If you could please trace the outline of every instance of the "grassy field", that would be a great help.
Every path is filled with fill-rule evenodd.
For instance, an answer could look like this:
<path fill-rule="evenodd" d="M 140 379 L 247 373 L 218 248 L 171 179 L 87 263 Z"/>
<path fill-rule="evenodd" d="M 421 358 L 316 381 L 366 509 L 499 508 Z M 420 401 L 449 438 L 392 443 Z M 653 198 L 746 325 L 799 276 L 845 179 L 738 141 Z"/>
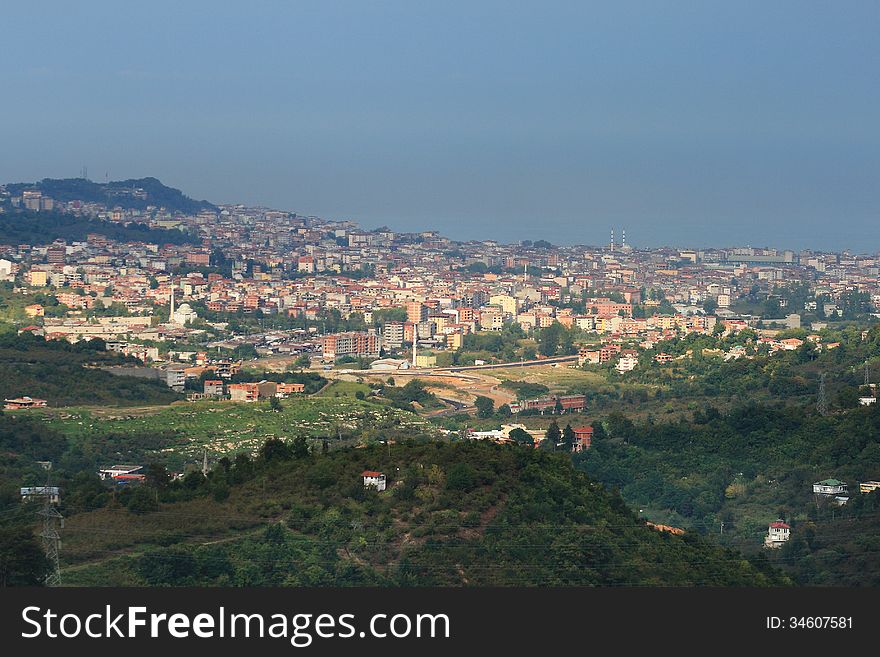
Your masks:
<path fill-rule="evenodd" d="M 366 384 L 355 381 L 339 380 L 335 380 L 319 392 L 316 396 L 335 398 L 341 397 L 354 398 L 357 392 L 362 392 L 365 396 L 369 396 L 371 392 L 371 388 Z"/>
<path fill-rule="evenodd" d="M 369 438 L 370 431 L 387 427 L 400 427 L 414 431 L 430 429 L 428 423 L 411 413 L 354 398 L 350 397 L 310 397 L 285 399 L 279 412 L 271 410 L 267 403 L 199 402 L 113 411 L 81 407 L 33 410 L 27 412 L 43 417 L 49 426 L 77 442 L 91 442 L 97 436 L 115 436 L 120 438 L 159 435 L 171 437 L 158 447 L 160 451 L 174 453 L 188 459 L 195 459 L 206 450 L 213 456 L 257 449 L 268 437 L 292 438 L 298 436 L 318 438 L 357 433 Z"/>
<path fill-rule="evenodd" d="M 509 380 L 543 384 L 553 392 L 566 392 L 573 386 L 591 386 L 599 387 L 606 384 L 605 377 L 601 374 L 567 366 L 563 364 L 558 367 L 547 365 L 524 367 L 512 366 L 508 368 L 491 369 L 491 375 L 505 381 Z"/>

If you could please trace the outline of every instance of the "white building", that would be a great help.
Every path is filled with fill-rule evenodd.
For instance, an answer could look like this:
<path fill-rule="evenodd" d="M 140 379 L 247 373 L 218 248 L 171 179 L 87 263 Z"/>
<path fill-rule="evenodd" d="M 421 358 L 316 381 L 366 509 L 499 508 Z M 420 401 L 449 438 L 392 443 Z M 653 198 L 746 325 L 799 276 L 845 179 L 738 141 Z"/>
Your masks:
<path fill-rule="evenodd" d="M 386 477 L 384 473 L 373 471 L 364 471 L 362 474 L 364 488 L 374 488 L 380 492 L 386 490 Z"/>
<path fill-rule="evenodd" d="M 617 371 L 621 373 L 634 370 L 638 364 L 638 358 L 631 356 L 625 356 L 620 358 L 616 366 Z"/>
<path fill-rule="evenodd" d="M 848 487 L 846 483 L 835 479 L 826 479 L 813 484 L 813 494 L 829 497 L 841 495 L 846 495 L 848 492 Z"/>
<path fill-rule="evenodd" d="M 768 528 L 768 533 L 764 540 L 765 547 L 773 549 L 781 547 L 784 543 L 790 539 L 790 526 L 780 520 L 777 521 L 772 523 L 771 522 Z"/>
<path fill-rule="evenodd" d="M 60 491 L 59 487 L 53 486 L 37 486 L 35 487 L 20 487 L 20 493 L 22 501 L 42 500 L 48 497 L 50 504 L 60 504 Z"/>
<path fill-rule="evenodd" d="M 192 309 L 188 303 L 182 303 L 178 309 L 173 312 L 170 319 L 172 324 L 179 325 L 185 325 L 197 319 L 198 317 L 196 311 Z"/>

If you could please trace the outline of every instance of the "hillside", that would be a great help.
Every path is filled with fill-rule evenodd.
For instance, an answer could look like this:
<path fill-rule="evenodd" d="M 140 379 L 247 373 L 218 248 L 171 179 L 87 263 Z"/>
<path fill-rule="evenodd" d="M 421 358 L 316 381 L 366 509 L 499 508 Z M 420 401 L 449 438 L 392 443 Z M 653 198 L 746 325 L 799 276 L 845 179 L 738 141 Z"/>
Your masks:
<path fill-rule="evenodd" d="M 90 233 L 99 234 L 119 242 L 137 242 L 159 244 L 177 244 L 194 243 L 198 241 L 197 237 L 177 229 L 149 228 L 146 224 L 138 223 L 121 224 L 55 212 L 35 212 L 19 210 L 11 210 L 0 215 L 0 244 L 17 245 L 21 244 L 38 245 L 48 244 L 58 239 L 66 241 L 85 241 Z"/>
<path fill-rule="evenodd" d="M 115 498 L 94 502 L 101 507 L 91 510 L 66 509 L 63 558 L 66 585 L 312 585 L 496 586 L 763 585 L 788 583 L 772 568 L 755 566 L 733 552 L 708 545 L 695 535 L 675 536 L 648 528 L 620 499 L 575 470 L 568 459 L 532 449 L 477 443 L 417 442 L 309 454 L 303 441 L 269 441 L 255 460 L 239 455 L 234 463 L 223 461 L 205 478 L 198 472 L 170 484 L 155 467 L 145 488 L 122 491 Z M 363 489 L 361 471 L 374 468 L 389 474 L 389 489 L 381 493 Z"/>
<path fill-rule="evenodd" d="M 760 554 L 769 523 L 780 517 L 793 524 L 793 539 L 803 539 L 802 527 L 814 526 L 817 546 L 825 537 L 829 521 L 850 517 L 861 503 L 857 482 L 877 479 L 880 474 L 880 408 L 873 406 L 836 411 L 823 418 L 812 406 L 777 404 L 744 404 L 724 413 L 711 406 L 695 411 L 691 420 L 634 422 L 618 412 L 593 425 L 601 428 L 591 450 L 575 457 L 576 465 L 596 480 L 619 489 L 627 502 L 644 510 L 644 516 L 719 537 L 722 543 L 747 553 Z M 877 538 L 875 525 L 857 522 L 840 526 L 851 533 L 850 552 L 867 560 L 861 576 L 877 581 L 880 576 L 880 564 L 870 556 Z M 816 504 L 811 483 L 831 477 L 848 482 L 852 503 L 841 509 Z M 850 575 L 830 565 L 833 560 L 819 561 L 809 566 L 792 569 L 804 583 L 845 583 Z M 830 567 L 813 570 L 823 563 Z M 724 536 L 718 536 L 723 522 Z"/>
<path fill-rule="evenodd" d="M 24 395 L 44 399 L 53 407 L 79 404 L 121 406 L 169 403 L 183 398 L 160 381 L 127 376 L 115 376 L 95 366 L 128 363 L 128 359 L 117 353 L 105 351 L 103 341 L 97 340 L 74 345 L 61 341 L 47 341 L 29 334 L 0 333 L 0 398 L 12 398 Z"/>
<path fill-rule="evenodd" d="M 166 186 L 157 179 L 152 177 L 98 183 L 84 178 L 54 179 L 47 178 L 35 183 L 13 183 L 6 186 L 8 191 L 13 194 L 19 194 L 25 190 L 38 190 L 47 196 L 59 201 L 80 200 L 86 202 L 100 203 L 110 207 L 117 206 L 128 209 L 143 209 L 150 205 L 164 208 L 168 211 L 195 214 L 202 210 L 216 210 L 216 206 L 205 200 L 197 201 L 183 194 L 180 190 Z"/>

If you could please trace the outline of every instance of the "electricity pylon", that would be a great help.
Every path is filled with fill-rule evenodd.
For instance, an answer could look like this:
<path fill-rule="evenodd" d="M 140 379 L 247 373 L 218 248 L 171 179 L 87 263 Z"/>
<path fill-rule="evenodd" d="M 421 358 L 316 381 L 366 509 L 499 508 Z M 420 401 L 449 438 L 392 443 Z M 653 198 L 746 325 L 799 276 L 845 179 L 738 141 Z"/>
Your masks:
<path fill-rule="evenodd" d="M 50 571 L 45 580 L 45 586 L 54 587 L 61 585 L 60 561 L 59 557 L 61 546 L 61 541 L 56 524 L 59 520 L 63 528 L 63 517 L 55 507 L 52 499 L 51 476 L 51 464 L 49 464 L 46 484 L 44 490 L 44 503 L 41 509 L 36 514 L 43 518 L 43 527 L 41 533 L 45 554 L 50 566 Z"/>
<path fill-rule="evenodd" d="M 817 403 L 817 410 L 821 416 L 826 416 L 828 412 L 828 403 L 825 382 L 825 377 L 826 375 L 823 371 L 820 375 L 819 389 Z"/>

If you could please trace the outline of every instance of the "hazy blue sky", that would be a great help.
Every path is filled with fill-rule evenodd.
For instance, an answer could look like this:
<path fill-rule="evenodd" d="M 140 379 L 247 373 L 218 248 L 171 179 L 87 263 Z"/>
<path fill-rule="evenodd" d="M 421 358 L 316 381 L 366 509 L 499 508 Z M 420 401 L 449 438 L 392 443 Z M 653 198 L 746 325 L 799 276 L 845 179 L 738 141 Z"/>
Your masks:
<path fill-rule="evenodd" d="M 199 199 L 255 203 L 398 229 L 438 229 L 455 238 L 546 239 L 558 242 L 605 243 L 611 226 L 625 227 L 632 244 L 726 245 L 731 243 L 868 250 L 880 249 L 880 1 L 744 1 L 540 2 L 330 2 L 205 2 L 28 2 L 4 3 L 0 39 L 0 181 L 76 176 L 85 164 L 93 181 L 153 175 Z"/>

